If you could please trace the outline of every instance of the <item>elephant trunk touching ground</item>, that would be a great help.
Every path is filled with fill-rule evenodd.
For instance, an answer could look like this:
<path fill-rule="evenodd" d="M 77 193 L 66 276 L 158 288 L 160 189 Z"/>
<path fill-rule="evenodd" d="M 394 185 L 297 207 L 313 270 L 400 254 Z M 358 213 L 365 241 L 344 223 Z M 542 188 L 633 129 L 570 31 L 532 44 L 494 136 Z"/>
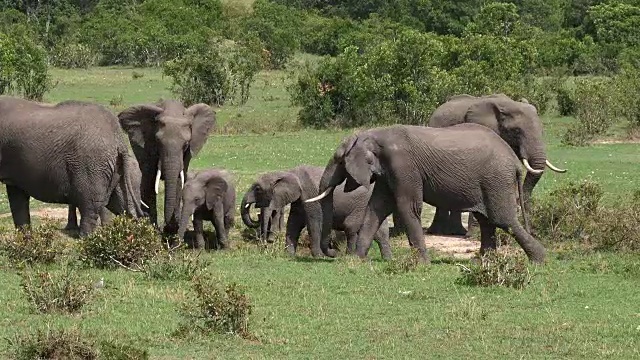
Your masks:
<path fill-rule="evenodd" d="M 188 204 L 183 204 L 181 213 L 179 226 L 178 231 L 178 239 L 184 239 L 184 235 L 188 226 L 188 224 L 194 212 L 196 207 L 195 203 Z"/>
<path fill-rule="evenodd" d="M 336 251 L 330 248 L 330 238 L 332 227 L 334 192 L 335 187 L 342 183 L 346 178 L 346 174 L 343 167 L 339 166 L 332 158 L 326 167 L 320 182 L 319 187 L 320 194 L 316 197 L 306 201 L 309 202 L 320 200 L 321 212 L 322 217 L 320 220 L 322 228 L 321 233 L 320 249 L 324 255 L 331 257 L 336 257 Z M 355 185 L 349 183 L 345 185 L 345 191 Z"/>

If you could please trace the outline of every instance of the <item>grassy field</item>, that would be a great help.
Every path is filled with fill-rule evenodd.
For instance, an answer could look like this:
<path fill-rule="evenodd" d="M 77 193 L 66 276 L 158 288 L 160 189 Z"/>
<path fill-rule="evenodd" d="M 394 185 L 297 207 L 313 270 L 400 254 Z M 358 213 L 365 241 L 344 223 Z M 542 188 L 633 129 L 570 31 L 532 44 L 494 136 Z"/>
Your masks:
<path fill-rule="evenodd" d="M 150 350 L 153 359 L 282 358 L 339 358 L 370 359 L 395 358 L 605 358 L 628 359 L 640 357 L 640 263 L 637 256 L 611 253 L 582 253 L 553 249 L 546 266 L 533 269 L 533 283 L 524 290 L 470 287 L 454 283 L 460 272 L 453 259 L 438 254 L 431 265 L 405 274 L 390 275 L 384 271 L 389 265 L 380 261 L 377 249 L 371 252 L 372 262 L 361 262 L 345 256 L 334 261 L 314 260 L 304 256 L 294 259 L 262 251 L 240 239 L 236 231 L 230 251 L 206 254 L 209 263 L 207 270 L 227 282 L 236 281 L 245 287 L 254 307 L 249 326 L 258 340 L 245 340 L 232 336 L 172 337 L 180 321 L 178 309 L 190 290 L 189 282 L 154 282 L 127 271 L 83 270 L 83 274 L 94 280 L 104 277 L 106 286 L 80 315 L 37 315 L 30 307 L 20 287 L 20 275 L 3 265 L 0 275 L 0 338 L 48 326 L 76 326 L 100 339 L 118 339 Z M 204 149 L 192 162 L 193 168 L 224 167 L 236 175 L 238 193 L 244 192 L 258 173 L 303 164 L 325 165 L 336 145 L 349 131 L 299 130 L 296 125 L 296 108 L 291 105 L 284 87 L 289 80 L 283 72 L 261 73 L 252 89 L 250 101 L 245 105 L 219 108 L 219 131 L 210 137 Z M 570 169 L 566 174 L 545 174 L 534 193 L 540 197 L 563 183 L 591 178 L 604 185 L 606 202 L 615 202 L 637 188 L 636 180 L 640 174 L 638 144 L 605 144 L 582 148 L 561 147 L 558 140 L 571 118 L 544 117 L 549 156 L 556 165 Z M 60 82 L 45 100 L 55 102 L 72 98 L 95 101 L 117 110 L 134 103 L 151 102 L 170 95 L 169 82 L 158 69 L 99 68 L 85 71 L 56 70 L 53 75 Z M 395 238 L 392 244 L 395 255 L 406 253 L 406 239 Z M 4 191 L 0 198 L 0 214 L 9 211 Z M 7 357 L 11 348 L 0 340 L 0 357 Z"/>

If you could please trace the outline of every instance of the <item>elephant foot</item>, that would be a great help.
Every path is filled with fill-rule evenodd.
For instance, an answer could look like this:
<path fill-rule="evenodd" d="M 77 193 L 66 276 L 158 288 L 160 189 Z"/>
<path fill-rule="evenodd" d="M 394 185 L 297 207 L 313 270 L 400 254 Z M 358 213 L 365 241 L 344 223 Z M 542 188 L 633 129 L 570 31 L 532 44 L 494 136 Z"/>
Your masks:
<path fill-rule="evenodd" d="M 427 229 L 426 233 L 432 235 L 460 236 L 464 236 L 467 234 L 467 230 L 462 225 L 456 226 L 449 226 L 438 224 L 433 224 Z"/>
<path fill-rule="evenodd" d="M 80 229 L 78 225 L 76 224 L 68 223 L 64 228 L 64 230 L 71 231 L 78 231 Z"/>

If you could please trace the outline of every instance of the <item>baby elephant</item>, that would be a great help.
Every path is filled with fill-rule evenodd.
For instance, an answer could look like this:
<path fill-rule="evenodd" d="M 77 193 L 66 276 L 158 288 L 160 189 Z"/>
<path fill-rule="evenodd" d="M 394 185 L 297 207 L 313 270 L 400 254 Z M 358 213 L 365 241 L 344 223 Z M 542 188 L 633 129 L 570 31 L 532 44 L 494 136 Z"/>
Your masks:
<path fill-rule="evenodd" d="M 208 249 L 222 249 L 226 247 L 229 231 L 234 222 L 236 195 L 235 188 L 231 174 L 221 169 L 207 169 L 188 176 L 183 190 L 181 219 L 178 233 L 179 239 L 183 240 L 189 219 L 193 214 L 193 224 L 196 237 L 194 247 L 198 249 L 206 248 L 203 233 L 203 220 L 210 220 L 215 228 L 216 240 L 209 242 Z"/>

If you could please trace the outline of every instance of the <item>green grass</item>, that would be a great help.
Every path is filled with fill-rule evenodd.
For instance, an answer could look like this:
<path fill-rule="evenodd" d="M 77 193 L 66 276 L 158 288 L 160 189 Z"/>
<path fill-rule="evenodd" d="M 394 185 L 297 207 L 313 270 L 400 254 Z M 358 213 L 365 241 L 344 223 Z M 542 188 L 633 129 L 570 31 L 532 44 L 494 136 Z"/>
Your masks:
<path fill-rule="evenodd" d="M 49 326 L 77 326 L 101 339 L 118 339 L 150 350 L 153 359 L 214 358 L 448 358 L 611 358 L 628 359 L 640 356 L 640 263 L 637 256 L 621 254 L 585 254 L 552 250 L 548 265 L 534 270 L 533 284 L 523 290 L 496 288 L 474 288 L 454 283 L 460 272 L 451 259 L 436 256 L 432 265 L 407 274 L 386 275 L 377 248 L 371 249 L 373 261 L 363 263 L 347 257 L 332 261 L 315 261 L 304 256 L 294 259 L 262 253 L 253 245 L 242 242 L 236 231 L 232 237 L 232 250 L 204 255 L 211 259 L 207 270 L 228 282 L 235 281 L 246 287 L 254 307 L 249 327 L 259 340 L 244 340 L 229 336 L 175 338 L 170 335 L 180 325 L 179 306 L 190 290 L 188 282 L 148 281 L 140 274 L 123 271 L 83 270 L 94 280 L 104 277 L 106 286 L 80 316 L 39 315 L 31 311 L 19 286 L 20 278 L 13 269 L 0 267 L 0 339 L 10 337 L 17 332 Z M 192 162 L 194 170 L 222 166 L 236 175 L 238 194 L 244 192 L 259 172 L 288 168 L 301 164 L 325 165 L 337 144 L 349 131 L 296 130 L 296 108 L 291 106 L 284 87 L 289 82 L 284 72 L 261 73 L 253 87 L 250 101 L 242 106 L 228 105 L 219 110 L 219 132 L 211 136 L 201 153 Z M 549 158 L 558 166 L 570 169 L 566 174 L 547 173 L 540 182 L 534 195 L 541 196 L 567 181 L 591 178 L 603 184 L 605 200 L 611 202 L 637 188 L 635 181 L 640 175 L 640 158 L 635 144 L 597 145 L 585 148 L 562 147 L 558 140 L 571 118 L 545 117 L 545 133 Z M 170 96 L 168 80 L 156 69 L 98 68 L 87 71 L 56 70 L 52 73 L 60 82 L 45 100 L 53 102 L 69 99 L 93 100 L 108 106 L 111 99 L 122 96 L 122 104 L 110 108 L 115 111 L 129 105 Z M 407 239 L 393 239 L 394 255 L 408 251 L 399 245 Z M 9 211 L 4 191 L 0 196 L 0 214 Z M 7 357 L 8 345 L 0 340 L 0 356 Z M 133 70 L 145 76 L 132 79 Z M 32 207 L 44 206 L 32 200 Z"/>

